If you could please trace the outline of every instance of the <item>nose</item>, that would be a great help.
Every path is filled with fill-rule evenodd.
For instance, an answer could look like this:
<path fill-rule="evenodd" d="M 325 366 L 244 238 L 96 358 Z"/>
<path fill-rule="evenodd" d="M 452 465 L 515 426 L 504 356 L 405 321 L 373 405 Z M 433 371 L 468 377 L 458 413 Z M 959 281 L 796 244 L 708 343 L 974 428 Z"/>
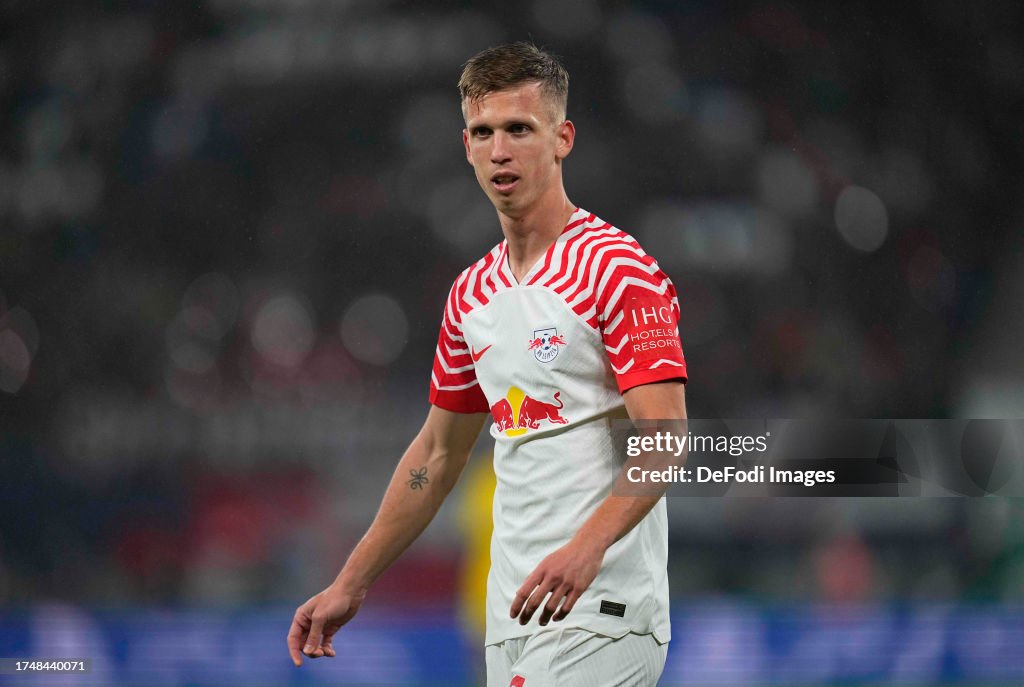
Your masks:
<path fill-rule="evenodd" d="M 502 164 L 508 162 L 511 158 L 511 154 L 508 145 L 508 139 L 504 132 L 496 131 L 493 135 L 493 142 L 491 152 L 491 162 L 497 164 Z"/>

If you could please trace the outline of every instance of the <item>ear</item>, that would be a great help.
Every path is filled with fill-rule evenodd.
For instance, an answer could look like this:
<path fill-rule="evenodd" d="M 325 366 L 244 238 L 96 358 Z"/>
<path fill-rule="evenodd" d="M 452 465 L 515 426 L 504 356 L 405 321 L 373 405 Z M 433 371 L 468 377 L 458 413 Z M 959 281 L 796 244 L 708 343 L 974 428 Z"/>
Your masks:
<path fill-rule="evenodd" d="M 561 160 L 568 156 L 572 149 L 574 144 L 575 134 L 575 128 L 573 123 L 567 119 L 559 125 L 556 134 L 558 141 L 556 147 L 556 159 Z"/>
<path fill-rule="evenodd" d="M 466 154 L 466 158 L 470 165 L 473 164 L 470 150 L 468 129 L 463 129 L 463 141 Z"/>

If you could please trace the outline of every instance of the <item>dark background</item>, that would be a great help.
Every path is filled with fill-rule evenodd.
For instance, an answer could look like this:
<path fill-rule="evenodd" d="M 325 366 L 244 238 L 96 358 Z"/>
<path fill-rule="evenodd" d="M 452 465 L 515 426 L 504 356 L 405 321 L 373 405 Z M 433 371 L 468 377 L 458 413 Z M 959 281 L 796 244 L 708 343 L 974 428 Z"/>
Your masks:
<path fill-rule="evenodd" d="M 799 3 L 538 1 L 515 4 L 301 0 L 215 0 L 200 2 L 0 2 L 0 608 L 24 609 L 55 602 L 89 609 L 293 606 L 328 582 L 370 520 L 395 462 L 425 416 L 428 379 L 444 297 L 456 274 L 502 238 L 496 217 L 464 159 L 456 82 L 464 59 L 495 42 L 528 38 L 562 56 L 571 76 L 569 114 L 579 133 L 564 173 L 570 199 L 636 236 L 676 283 L 682 307 L 681 332 L 690 370 L 687 403 L 693 417 L 1020 417 L 1024 411 L 1022 229 L 1024 222 L 1024 23 L 1018 2 Z M 1004 499 L 671 499 L 674 600 L 726 598 L 765 603 L 1019 603 L 1024 596 L 1024 531 L 1017 506 Z M 404 607 L 454 604 L 465 537 L 457 527 L 458 493 L 425 536 L 384 580 L 374 603 Z"/>

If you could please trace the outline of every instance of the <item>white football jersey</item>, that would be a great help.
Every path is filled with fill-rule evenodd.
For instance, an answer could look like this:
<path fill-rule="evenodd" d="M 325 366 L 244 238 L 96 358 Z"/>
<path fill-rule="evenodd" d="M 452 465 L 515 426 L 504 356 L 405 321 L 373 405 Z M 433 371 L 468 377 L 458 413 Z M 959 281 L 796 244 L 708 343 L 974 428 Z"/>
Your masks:
<path fill-rule="evenodd" d="M 640 384 L 687 377 L 678 329 L 679 303 L 672 283 L 632 237 L 578 208 L 557 240 L 519 284 L 508 266 L 506 241 L 458 276 L 447 302 L 431 379 L 430 402 L 456 412 L 492 412 L 496 485 L 487 604 L 487 645 L 537 631 L 539 611 L 526 627 L 508 615 L 515 592 L 542 559 L 567 542 L 610 492 L 625 457 L 624 446 L 616 446 L 609 424 L 612 419 L 627 417 L 621 393 Z M 667 569 L 667 525 L 664 499 L 634 529 L 607 550 L 600 573 L 562 624 L 617 637 L 630 632 L 653 633 L 661 643 L 670 639 Z"/>

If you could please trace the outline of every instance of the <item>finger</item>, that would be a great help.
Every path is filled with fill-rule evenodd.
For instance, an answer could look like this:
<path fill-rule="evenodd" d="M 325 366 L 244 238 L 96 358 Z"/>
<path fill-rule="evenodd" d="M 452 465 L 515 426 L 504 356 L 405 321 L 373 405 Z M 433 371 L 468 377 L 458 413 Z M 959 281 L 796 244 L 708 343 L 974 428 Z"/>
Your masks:
<path fill-rule="evenodd" d="M 561 585 L 561 578 L 556 578 L 539 585 L 527 601 L 520 617 L 520 623 L 524 625 L 528 623 L 536 611 L 544 601 L 545 597 L 555 589 Z"/>
<path fill-rule="evenodd" d="M 333 658 L 337 655 L 333 647 L 333 635 L 329 634 L 324 636 L 321 646 L 325 656 Z"/>
<path fill-rule="evenodd" d="M 561 621 L 568 615 L 581 595 L 577 590 L 573 589 L 568 595 L 561 607 L 556 613 L 554 617 L 554 621 Z"/>
<path fill-rule="evenodd" d="M 301 651 L 310 623 L 308 617 L 304 614 L 301 608 L 296 611 L 287 637 L 287 641 L 289 652 L 295 666 L 297 667 L 302 665 L 302 655 Z"/>
<path fill-rule="evenodd" d="M 551 594 L 540 615 L 538 623 L 542 626 L 546 626 L 551 619 L 559 604 L 565 597 L 567 593 L 571 591 L 571 585 L 564 584 Z"/>
<path fill-rule="evenodd" d="M 525 609 L 526 605 L 528 601 L 536 591 L 536 586 L 527 592 L 518 592 L 514 598 L 510 613 L 512 618 L 521 617 Z"/>
<path fill-rule="evenodd" d="M 314 658 L 318 658 L 324 655 L 321 645 L 325 616 L 323 612 L 318 610 L 312 614 L 312 620 L 311 624 L 303 651 L 307 656 Z"/>
<path fill-rule="evenodd" d="M 510 617 L 514 618 L 518 616 L 522 610 L 525 603 L 535 588 L 542 580 L 542 575 L 538 568 L 531 573 L 515 595 L 510 610 Z"/>
<path fill-rule="evenodd" d="M 520 625 L 526 625 L 529 621 L 534 611 L 540 600 L 544 598 L 548 592 L 539 588 L 534 590 L 529 599 L 525 602 L 522 610 L 518 617 Z M 531 610 L 531 603 L 533 607 Z"/>

